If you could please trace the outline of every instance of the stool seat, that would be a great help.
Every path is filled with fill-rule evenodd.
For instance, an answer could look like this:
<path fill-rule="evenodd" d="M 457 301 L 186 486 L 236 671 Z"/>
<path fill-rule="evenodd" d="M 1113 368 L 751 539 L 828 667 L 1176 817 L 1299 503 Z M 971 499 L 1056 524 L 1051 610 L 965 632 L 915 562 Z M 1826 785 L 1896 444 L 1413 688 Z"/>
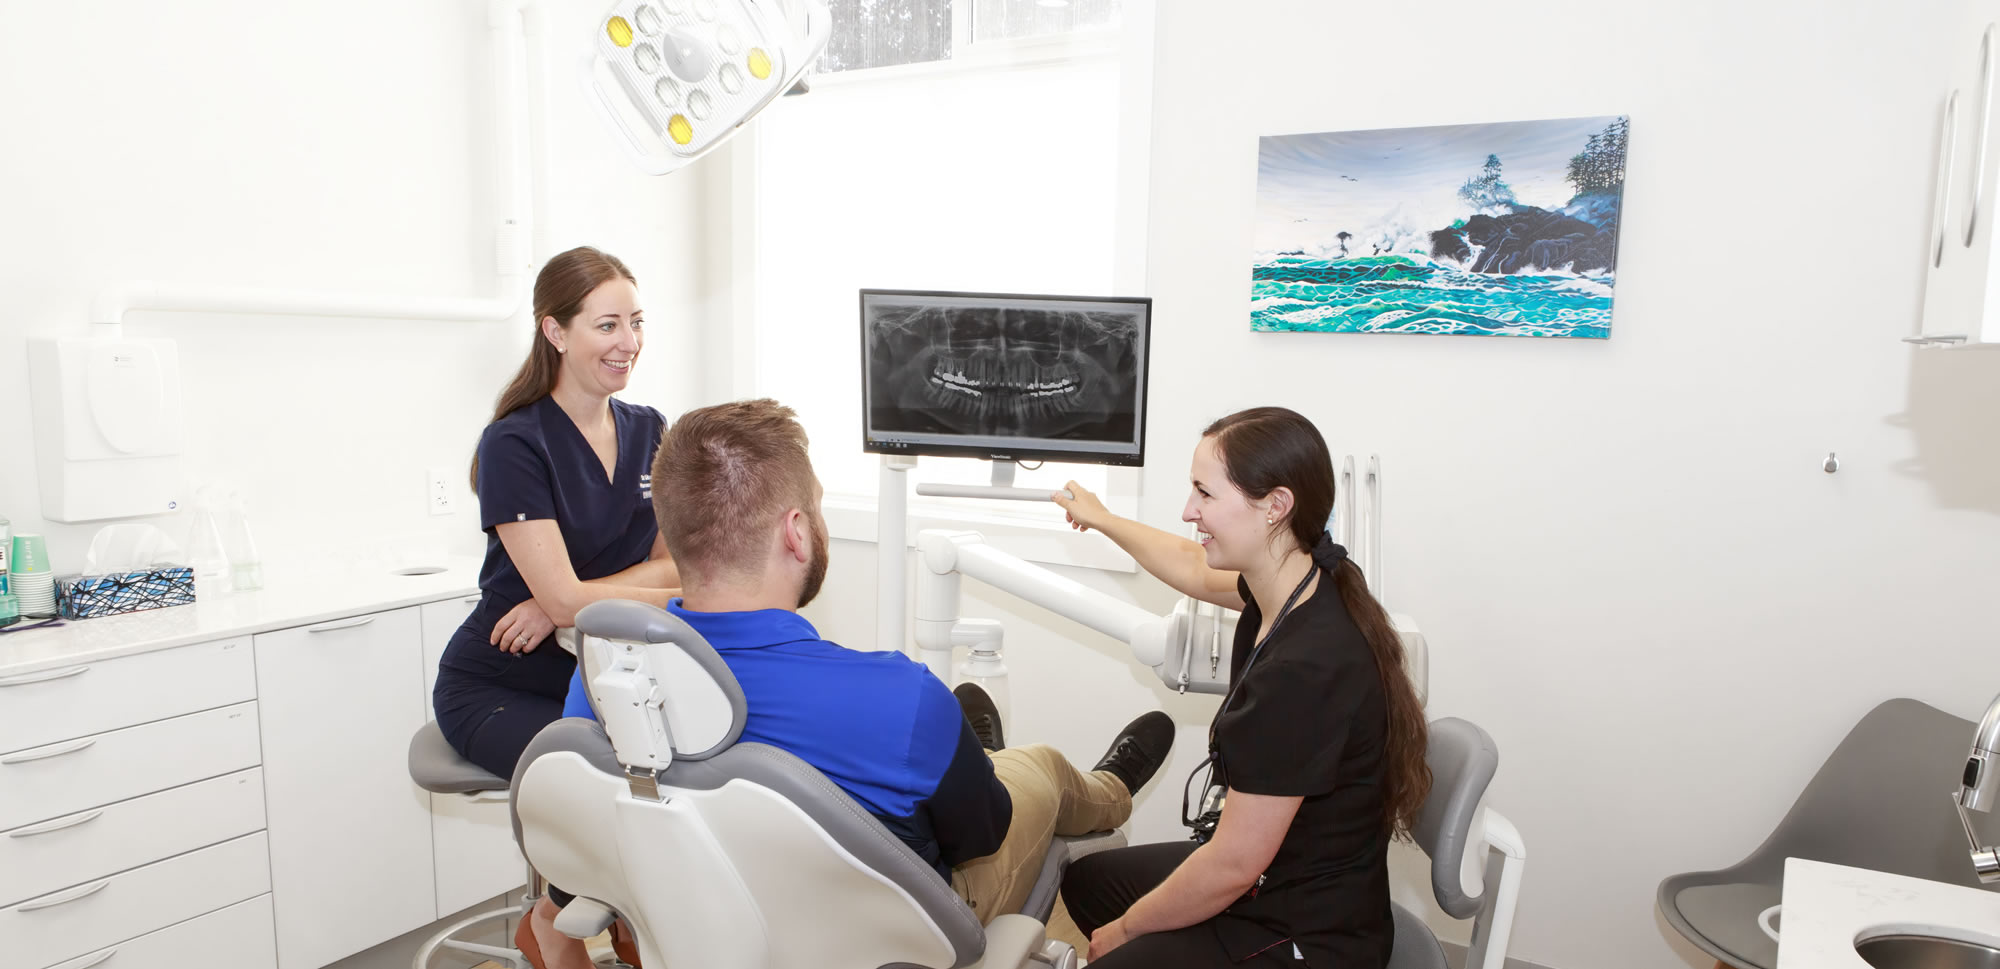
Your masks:
<path fill-rule="evenodd" d="M 444 794 L 462 794 L 508 790 L 509 780 L 498 777 L 462 757 L 446 740 L 435 721 L 426 723 L 412 738 L 408 752 L 408 768 L 412 780 L 427 791 Z"/>

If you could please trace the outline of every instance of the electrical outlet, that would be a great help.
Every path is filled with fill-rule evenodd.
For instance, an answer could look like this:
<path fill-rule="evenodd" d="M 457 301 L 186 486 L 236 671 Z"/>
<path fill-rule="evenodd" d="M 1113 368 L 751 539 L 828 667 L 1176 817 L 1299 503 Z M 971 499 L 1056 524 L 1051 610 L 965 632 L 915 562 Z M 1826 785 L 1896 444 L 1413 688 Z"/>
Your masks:
<path fill-rule="evenodd" d="M 430 514 L 434 516 L 451 515 L 454 510 L 453 492 L 448 474 L 444 469 L 433 468 L 429 470 L 426 498 Z"/>

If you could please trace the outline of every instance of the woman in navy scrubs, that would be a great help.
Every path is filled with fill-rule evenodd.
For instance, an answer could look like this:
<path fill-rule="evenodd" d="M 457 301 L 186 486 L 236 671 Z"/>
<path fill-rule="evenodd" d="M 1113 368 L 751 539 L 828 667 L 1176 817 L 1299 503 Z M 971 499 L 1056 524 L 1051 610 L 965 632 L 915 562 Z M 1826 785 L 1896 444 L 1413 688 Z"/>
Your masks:
<path fill-rule="evenodd" d="M 576 658 L 548 639 L 555 628 L 573 625 L 577 609 L 601 598 L 633 599 L 663 606 L 678 590 L 678 573 L 659 536 L 651 501 L 650 466 L 666 420 L 656 409 L 624 403 L 611 395 L 626 388 L 645 338 L 635 279 L 620 259 L 582 246 L 553 257 L 539 273 L 533 294 L 537 334 L 528 357 L 503 393 L 476 449 L 472 476 L 488 541 L 480 579 L 481 601 L 450 641 L 440 663 L 433 700 L 441 732 L 462 755 L 498 777 L 511 778 L 520 754 L 536 732 L 560 717 Z M 553 944 L 541 952 L 554 969 L 583 947 L 537 924 L 534 935 Z M 552 918 L 555 910 L 546 900 L 526 926 Z"/>

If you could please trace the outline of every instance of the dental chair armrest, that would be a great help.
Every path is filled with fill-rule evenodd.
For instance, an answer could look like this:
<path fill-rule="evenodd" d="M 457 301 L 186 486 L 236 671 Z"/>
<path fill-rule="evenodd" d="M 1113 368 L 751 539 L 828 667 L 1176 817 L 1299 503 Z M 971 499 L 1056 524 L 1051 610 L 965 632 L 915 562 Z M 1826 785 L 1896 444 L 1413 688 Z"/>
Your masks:
<path fill-rule="evenodd" d="M 575 939 L 589 939 L 605 931 L 616 918 L 614 911 L 594 899 L 578 897 L 562 909 L 554 921 L 554 927 L 565 935 Z"/>
<path fill-rule="evenodd" d="M 1017 914 L 1006 914 L 997 917 L 985 926 L 985 949 L 982 959 L 964 969 L 1020 969 L 1032 953 L 1039 951 L 1045 938 L 1045 926 L 1031 917 Z"/>

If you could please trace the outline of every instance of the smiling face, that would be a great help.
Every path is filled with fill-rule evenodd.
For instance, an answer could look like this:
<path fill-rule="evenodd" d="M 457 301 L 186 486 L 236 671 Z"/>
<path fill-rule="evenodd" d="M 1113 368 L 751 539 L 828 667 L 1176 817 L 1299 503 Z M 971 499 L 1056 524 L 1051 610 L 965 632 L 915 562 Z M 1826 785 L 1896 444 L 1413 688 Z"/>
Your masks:
<path fill-rule="evenodd" d="M 562 361 L 559 380 L 598 395 L 608 396 L 626 388 L 644 342 L 643 317 L 636 286 L 629 280 L 618 276 L 599 285 L 586 297 L 576 318 L 560 324 L 552 316 L 542 319 L 543 334 L 561 353 Z"/>
<path fill-rule="evenodd" d="M 1260 500 L 1249 499 L 1229 478 L 1214 436 L 1205 436 L 1200 440 L 1193 457 L 1190 471 L 1191 491 L 1183 512 L 1183 520 L 1193 523 L 1202 531 L 1200 538 L 1209 568 L 1227 571 L 1242 571 L 1270 553 L 1272 532 L 1283 525 L 1266 523 L 1272 495 Z"/>

